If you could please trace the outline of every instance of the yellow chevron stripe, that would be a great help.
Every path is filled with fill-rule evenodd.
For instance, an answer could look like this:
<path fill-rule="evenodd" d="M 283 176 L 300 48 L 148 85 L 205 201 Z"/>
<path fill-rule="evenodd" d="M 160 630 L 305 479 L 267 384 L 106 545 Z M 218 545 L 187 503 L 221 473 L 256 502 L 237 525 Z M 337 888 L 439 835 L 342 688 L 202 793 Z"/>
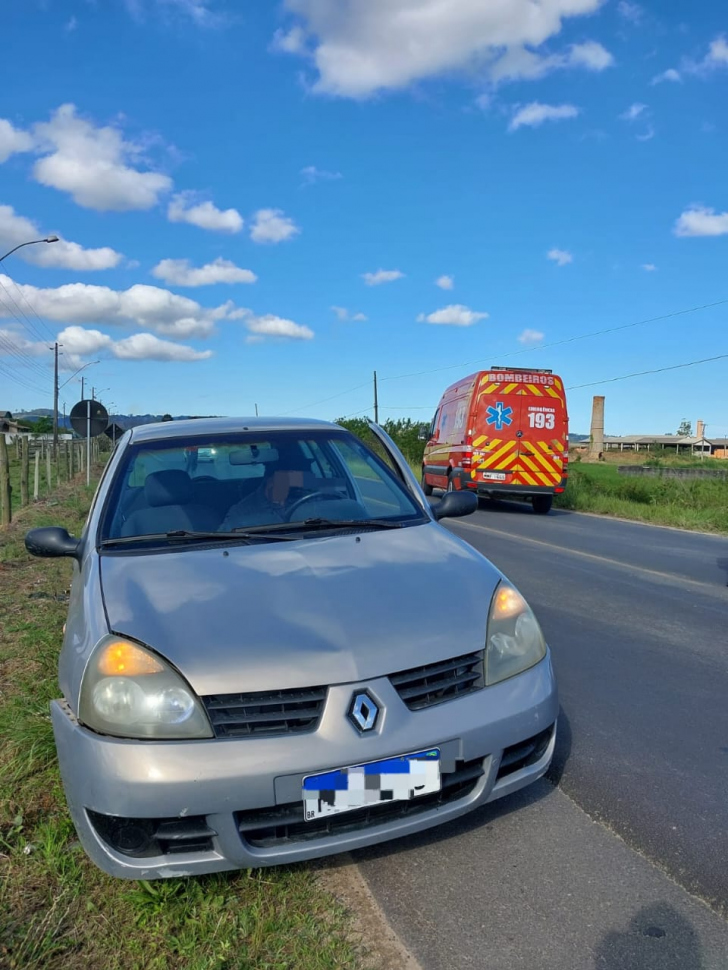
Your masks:
<path fill-rule="evenodd" d="M 515 449 L 515 442 L 506 442 L 505 445 L 487 458 L 479 465 L 479 468 L 485 468 L 490 467 L 497 461 L 503 457 L 510 450 Z"/>
<path fill-rule="evenodd" d="M 552 456 L 553 452 L 548 443 L 543 441 L 539 441 L 535 443 L 547 454 Z"/>
<path fill-rule="evenodd" d="M 497 389 L 499 385 L 495 383 L 491 383 L 489 386 L 481 390 L 479 396 L 492 393 L 493 391 Z"/>
<path fill-rule="evenodd" d="M 475 439 L 473 443 L 473 447 L 477 448 L 478 447 L 484 442 L 487 440 L 487 436 L 483 435 Z"/>
<path fill-rule="evenodd" d="M 561 475 L 561 470 L 554 467 L 553 460 L 550 462 L 543 456 L 535 452 L 534 457 L 540 466 L 542 466 L 544 470 L 541 474 L 545 476 L 547 480 L 545 484 L 549 484 L 560 481 Z"/>
<path fill-rule="evenodd" d="M 540 388 L 533 384 L 526 384 L 531 393 L 537 396 L 544 396 Z"/>
<path fill-rule="evenodd" d="M 555 448 L 562 452 L 564 451 L 565 447 L 563 442 L 558 439 L 554 439 L 552 442 Z"/>
<path fill-rule="evenodd" d="M 531 485 L 536 485 L 537 483 L 529 474 L 524 471 L 521 476 L 525 483 Z"/>
<path fill-rule="evenodd" d="M 540 471 L 539 467 L 536 463 L 532 461 L 531 457 L 521 454 L 521 459 L 526 466 L 530 471 L 538 473 Z"/>
<path fill-rule="evenodd" d="M 561 396 L 557 391 L 550 387 L 545 387 L 546 393 L 555 398 L 559 398 L 559 400 Z"/>
<path fill-rule="evenodd" d="M 522 386 L 516 383 L 511 383 L 506 385 L 502 389 L 500 393 L 504 394 L 508 394 L 518 387 Z"/>

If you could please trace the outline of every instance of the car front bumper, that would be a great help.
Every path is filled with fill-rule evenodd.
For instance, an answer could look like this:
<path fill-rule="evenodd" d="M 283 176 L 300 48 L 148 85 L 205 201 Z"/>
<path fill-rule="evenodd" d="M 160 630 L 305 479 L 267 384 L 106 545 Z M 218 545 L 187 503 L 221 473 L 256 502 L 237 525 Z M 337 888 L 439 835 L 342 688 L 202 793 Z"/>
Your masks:
<path fill-rule="evenodd" d="M 117 739 L 96 734 L 81 726 L 64 700 L 52 702 L 51 711 L 63 784 L 75 827 L 87 853 L 99 867 L 114 876 L 130 879 L 188 876 L 224 870 L 290 863 L 354 849 L 426 829 L 452 819 L 530 784 L 546 772 L 553 754 L 559 701 L 549 654 L 541 663 L 508 681 L 420 711 L 409 711 L 387 678 L 332 687 L 317 731 L 288 737 L 154 742 Z M 384 802 L 367 810 L 332 816 L 330 824 L 303 823 L 301 789 L 304 775 L 420 751 L 432 747 L 440 748 L 444 790 L 440 797 L 422 796 L 407 802 Z M 353 693 L 365 688 L 379 703 L 383 714 L 373 732 L 361 735 L 346 717 Z M 127 854 L 140 825 L 155 835 L 142 855 Z"/>

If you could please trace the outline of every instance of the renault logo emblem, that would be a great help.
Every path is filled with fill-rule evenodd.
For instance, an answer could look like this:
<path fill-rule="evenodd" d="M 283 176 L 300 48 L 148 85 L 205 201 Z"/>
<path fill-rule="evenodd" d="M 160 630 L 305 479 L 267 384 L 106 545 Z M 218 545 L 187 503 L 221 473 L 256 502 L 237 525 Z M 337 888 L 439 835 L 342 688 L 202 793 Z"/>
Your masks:
<path fill-rule="evenodd" d="M 379 714 L 379 707 L 372 697 L 366 692 L 359 692 L 353 696 L 348 715 L 350 719 L 358 729 L 363 733 L 373 730 L 376 725 Z"/>

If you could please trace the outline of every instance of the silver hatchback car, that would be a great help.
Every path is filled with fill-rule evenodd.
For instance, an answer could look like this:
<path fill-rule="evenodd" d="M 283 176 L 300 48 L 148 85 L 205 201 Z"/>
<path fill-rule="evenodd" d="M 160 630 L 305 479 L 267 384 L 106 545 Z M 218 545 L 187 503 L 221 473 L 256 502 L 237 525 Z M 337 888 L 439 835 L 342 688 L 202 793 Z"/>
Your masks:
<path fill-rule="evenodd" d="M 258 418 L 178 421 L 135 428 L 121 438 L 101 480 L 80 540 L 53 526 L 28 532 L 25 546 L 35 555 L 73 557 L 74 579 L 58 674 L 63 698 L 52 703 L 52 718 L 64 789 L 79 838 L 91 859 L 113 876 L 134 879 L 181 876 L 294 862 L 396 838 L 445 822 L 527 785 L 546 773 L 554 750 L 558 701 L 550 655 L 538 623 L 522 596 L 488 560 L 440 525 L 438 520 L 474 511 L 475 497 L 455 491 L 430 504 L 398 449 L 380 427 L 372 426 L 376 449 L 332 423 Z"/>

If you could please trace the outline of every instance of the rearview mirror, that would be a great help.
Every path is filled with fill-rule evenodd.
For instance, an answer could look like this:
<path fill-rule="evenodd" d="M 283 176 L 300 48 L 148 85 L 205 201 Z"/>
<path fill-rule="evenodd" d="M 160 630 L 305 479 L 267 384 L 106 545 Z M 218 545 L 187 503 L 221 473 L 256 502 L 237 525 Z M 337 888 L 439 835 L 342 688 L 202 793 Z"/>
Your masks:
<path fill-rule="evenodd" d="M 34 556 L 43 557 L 77 557 L 79 552 L 80 540 L 69 535 L 68 531 L 64 528 L 52 526 L 34 529 L 28 532 L 25 537 L 25 545 L 28 552 Z"/>
<path fill-rule="evenodd" d="M 477 496 L 473 492 L 461 491 L 452 491 L 445 494 L 440 502 L 432 506 L 432 510 L 437 520 L 449 517 L 462 517 L 470 514 L 477 510 L 478 506 L 478 501 Z"/>

